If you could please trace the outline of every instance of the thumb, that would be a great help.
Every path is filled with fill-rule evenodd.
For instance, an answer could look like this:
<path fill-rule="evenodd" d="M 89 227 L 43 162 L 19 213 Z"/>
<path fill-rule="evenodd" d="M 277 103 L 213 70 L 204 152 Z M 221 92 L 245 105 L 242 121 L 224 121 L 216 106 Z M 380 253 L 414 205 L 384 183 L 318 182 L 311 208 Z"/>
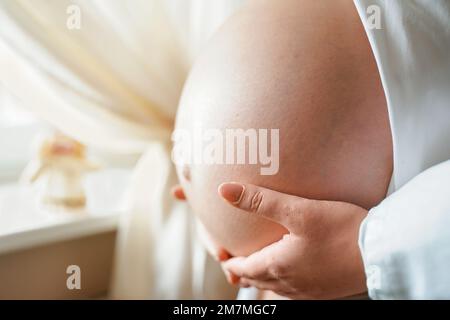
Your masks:
<path fill-rule="evenodd" d="M 292 231 L 300 226 L 302 219 L 302 213 L 312 210 L 314 202 L 316 201 L 279 192 L 250 184 L 243 184 L 232 182 L 221 184 L 218 189 L 219 195 L 224 198 L 227 202 L 236 207 L 245 211 L 256 214 L 280 224 Z"/>

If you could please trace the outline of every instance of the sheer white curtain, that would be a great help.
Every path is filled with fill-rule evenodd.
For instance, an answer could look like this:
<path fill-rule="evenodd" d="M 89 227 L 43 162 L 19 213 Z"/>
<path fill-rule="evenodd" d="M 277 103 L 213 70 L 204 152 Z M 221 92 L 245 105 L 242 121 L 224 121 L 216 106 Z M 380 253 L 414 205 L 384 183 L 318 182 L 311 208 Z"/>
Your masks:
<path fill-rule="evenodd" d="M 200 0 L 82 0 L 78 1 L 60 0 L 1 0 L 0 5 L 0 84 L 31 110 L 55 126 L 85 143 L 114 153 L 143 155 L 136 168 L 128 194 L 130 213 L 124 217 L 119 229 L 114 278 L 112 284 L 112 296 L 116 298 L 231 298 L 234 292 L 227 286 L 217 265 L 210 260 L 195 236 L 195 225 L 186 205 L 174 202 L 169 195 L 169 188 L 177 181 L 170 159 L 170 135 L 182 86 L 192 61 L 206 40 L 222 21 L 241 4 L 241 0 L 222 0 L 218 1 Z M 66 11 L 74 5 L 79 12 L 80 29 L 71 29 L 65 24 L 74 11 Z"/>

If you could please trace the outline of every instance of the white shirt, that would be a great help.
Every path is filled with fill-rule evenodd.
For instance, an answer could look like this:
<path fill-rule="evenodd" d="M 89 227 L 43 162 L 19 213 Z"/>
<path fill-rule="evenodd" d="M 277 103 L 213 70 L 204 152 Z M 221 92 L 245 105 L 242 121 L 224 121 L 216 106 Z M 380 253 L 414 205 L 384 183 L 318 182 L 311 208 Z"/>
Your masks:
<path fill-rule="evenodd" d="M 411 0 L 407 1 L 355 0 L 355 5 L 364 24 L 378 67 L 387 100 L 394 147 L 394 168 L 390 188 L 390 195 L 380 204 L 369 212 L 360 229 L 360 245 L 365 267 L 370 298 L 378 299 L 407 299 L 450 298 L 450 9 L 450 0 Z M 381 29 L 375 29 L 374 17 L 379 12 Z"/>

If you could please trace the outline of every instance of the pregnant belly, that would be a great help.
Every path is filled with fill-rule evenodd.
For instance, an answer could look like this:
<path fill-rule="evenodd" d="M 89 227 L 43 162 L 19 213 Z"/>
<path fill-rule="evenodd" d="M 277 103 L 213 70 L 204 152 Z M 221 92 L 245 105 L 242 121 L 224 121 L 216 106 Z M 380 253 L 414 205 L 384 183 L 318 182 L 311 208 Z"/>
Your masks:
<path fill-rule="evenodd" d="M 184 89 L 177 118 L 176 130 L 191 133 L 190 145 L 203 145 L 205 137 L 194 132 L 215 132 L 217 142 L 223 138 L 222 161 L 191 161 L 178 168 L 179 176 L 193 210 L 218 244 L 222 245 L 234 255 L 247 255 L 279 239 L 286 231 L 282 226 L 262 218 L 253 216 L 227 205 L 217 194 L 217 188 L 222 182 L 233 181 L 255 184 L 290 194 L 311 198 L 348 201 L 370 209 L 384 198 L 392 170 L 392 146 L 386 102 L 375 62 L 362 25 L 351 2 L 327 2 L 332 8 L 324 12 L 321 1 L 259 1 L 248 5 L 223 26 L 194 65 Z M 238 129 L 256 134 L 246 137 L 247 144 L 230 147 L 226 137 L 227 129 Z M 264 175 L 261 170 L 264 166 L 260 148 L 270 151 L 272 164 L 277 161 L 276 170 Z M 264 130 L 278 132 L 278 138 L 261 142 L 261 134 Z M 250 139 L 257 141 L 256 161 L 249 161 L 249 156 L 255 146 Z M 247 157 L 244 163 L 239 163 L 236 156 L 240 147 Z M 220 152 L 214 155 L 213 160 L 220 160 Z M 276 141 L 280 150 L 276 156 Z M 226 153 L 235 150 L 233 157 Z"/>

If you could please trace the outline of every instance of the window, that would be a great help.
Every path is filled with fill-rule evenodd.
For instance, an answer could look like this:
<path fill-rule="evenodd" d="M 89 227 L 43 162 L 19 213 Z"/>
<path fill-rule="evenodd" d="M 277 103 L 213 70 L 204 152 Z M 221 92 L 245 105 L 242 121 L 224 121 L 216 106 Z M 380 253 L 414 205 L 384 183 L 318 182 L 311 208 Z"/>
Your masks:
<path fill-rule="evenodd" d="M 0 88 L 0 224 L 13 221 L 12 217 L 18 217 L 20 212 L 28 217 L 35 203 L 31 199 L 39 188 L 39 184 L 34 188 L 18 184 L 19 179 L 26 166 L 35 155 L 37 148 L 37 137 L 55 131 L 49 125 L 35 117 L 32 113 L 20 106 L 20 101 Z M 87 174 L 84 180 L 84 187 L 88 201 L 86 210 L 90 212 L 115 212 L 123 209 L 121 199 L 127 184 L 135 159 L 123 159 L 88 149 L 88 157 L 92 157 L 101 164 L 100 170 Z M 30 223 L 37 217 L 21 219 Z M 26 197 L 20 196 L 27 193 Z M 22 200 L 18 201 L 19 195 Z M 22 226 L 23 220 L 19 224 Z"/>
<path fill-rule="evenodd" d="M 84 186 L 87 202 L 81 212 L 64 210 L 48 210 L 40 205 L 39 194 L 39 186 L 20 185 L 18 181 L 24 169 L 34 155 L 36 137 L 52 130 L 46 123 L 37 119 L 33 114 L 21 107 L 19 101 L 0 88 L 0 254 L 26 249 L 39 245 L 60 242 L 65 240 L 108 232 L 115 230 L 118 223 L 119 215 L 126 210 L 123 199 L 130 175 L 131 167 L 128 163 L 108 161 L 108 156 L 93 154 L 104 165 L 102 169 L 87 175 L 84 180 Z"/>

